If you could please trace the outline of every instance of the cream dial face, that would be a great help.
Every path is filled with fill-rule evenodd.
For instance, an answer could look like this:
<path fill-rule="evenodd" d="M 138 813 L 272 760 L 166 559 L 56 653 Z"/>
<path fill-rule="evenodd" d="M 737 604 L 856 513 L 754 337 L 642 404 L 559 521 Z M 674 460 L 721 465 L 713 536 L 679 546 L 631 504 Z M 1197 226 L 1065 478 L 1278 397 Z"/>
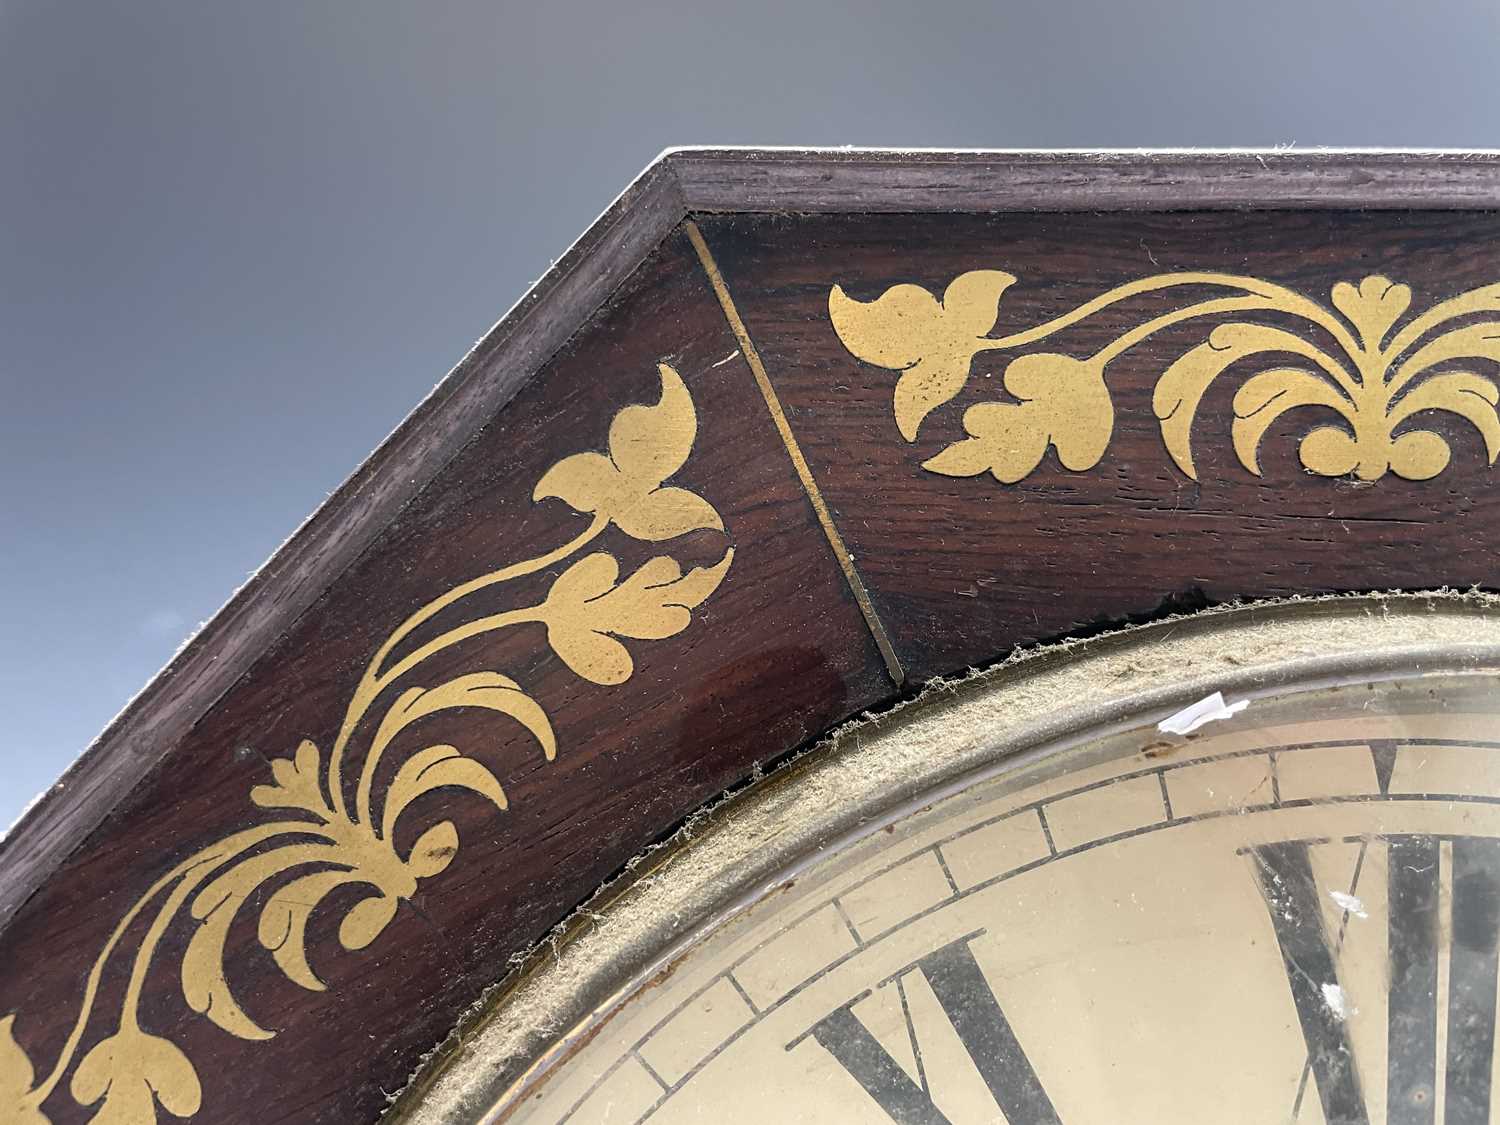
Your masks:
<path fill-rule="evenodd" d="M 598 1016 L 589 1033 L 513 1093 L 500 1116 L 510 1122 L 923 1123 L 1461 1123 L 1500 1120 L 1494 1089 L 1500 857 L 1500 695 L 1492 678 L 1448 676 L 1286 693 L 1177 739 L 1146 726 L 1012 765 L 789 872 L 779 888 L 703 934 L 659 973 Z"/>

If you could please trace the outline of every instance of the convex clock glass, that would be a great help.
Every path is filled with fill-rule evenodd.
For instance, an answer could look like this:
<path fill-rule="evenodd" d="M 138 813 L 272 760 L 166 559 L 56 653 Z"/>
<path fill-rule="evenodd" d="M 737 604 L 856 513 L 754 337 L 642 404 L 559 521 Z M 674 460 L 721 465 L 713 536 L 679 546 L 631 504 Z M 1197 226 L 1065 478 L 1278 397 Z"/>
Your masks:
<path fill-rule="evenodd" d="M 1488 674 L 1406 675 L 1284 688 L 1183 738 L 1142 723 L 1036 753 L 916 805 L 783 874 L 776 888 L 696 935 L 647 981 L 638 981 L 510 1091 L 497 1113 L 512 1122 L 1011 1122 L 1485 1122 L 1492 1119 L 1500 886 L 1500 699 Z"/>

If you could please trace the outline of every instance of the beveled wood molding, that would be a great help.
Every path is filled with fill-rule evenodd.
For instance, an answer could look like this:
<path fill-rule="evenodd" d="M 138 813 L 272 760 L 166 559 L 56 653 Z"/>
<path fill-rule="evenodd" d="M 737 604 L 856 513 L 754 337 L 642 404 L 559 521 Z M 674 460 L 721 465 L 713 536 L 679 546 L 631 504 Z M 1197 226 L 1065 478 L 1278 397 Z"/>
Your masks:
<path fill-rule="evenodd" d="M 1487 209 L 1500 205 L 1500 153 L 1488 151 L 1248 150 L 993 151 L 687 148 L 670 150 L 660 160 L 671 167 L 688 212 L 833 211 L 886 212 L 1255 209 Z"/>

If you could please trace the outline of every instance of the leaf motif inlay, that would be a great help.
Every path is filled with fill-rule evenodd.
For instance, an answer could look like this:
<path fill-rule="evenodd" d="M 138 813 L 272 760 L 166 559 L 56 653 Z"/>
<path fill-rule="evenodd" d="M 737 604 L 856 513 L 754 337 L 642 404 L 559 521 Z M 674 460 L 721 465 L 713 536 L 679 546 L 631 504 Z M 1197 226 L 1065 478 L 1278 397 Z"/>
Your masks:
<path fill-rule="evenodd" d="M 121 919 L 93 964 L 73 1030 L 49 1073 L 38 1082 L 33 1063 L 14 1036 L 15 1013 L 0 1018 L 0 1119 L 22 1125 L 48 1125 L 41 1106 L 70 1071 L 69 1091 L 81 1106 L 95 1106 L 95 1125 L 152 1125 L 159 1107 L 177 1118 L 199 1113 L 203 1093 L 195 1065 L 175 1043 L 140 1027 L 140 1000 L 163 934 L 185 917 L 193 926 L 178 971 L 186 1005 L 231 1035 L 251 1041 L 275 1036 L 240 1005 L 226 974 L 225 945 L 240 911 L 255 912 L 257 938 L 289 980 L 312 992 L 327 990 L 307 958 L 308 931 L 318 907 L 337 889 L 355 885 L 366 892 L 345 908 L 336 931 L 344 950 L 357 951 L 376 941 L 423 880 L 439 875 L 453 862 L 461 846 L 457 827 L 448 819 L 427 826 L 403 856 L 394 842 L 396 822 L 423 797 L 437 789 L 466 788 L 504 812 L 509 800 L 490 767 L 452 745 L 433 744 L 407 754 L 378 799 L 373 785 L 380 759 L 407 732 L 437 713 L 470 708 L 513 720 L 533 738 L 547 761 L 554 760 L 558 745 L 549 713 L 515 678 L 484 668 L 429 686 L 410 684 L 411 674 L 437 654 L 518 623 L 543 623 L 550 646 L 574 673 L 599 686 L 623 684 L 634 672 L 634 659 L 620 638 L 655 641 L 680 633 L 723 580 L 735 553 L 727 545 L 719 563 L 686 571 L 667 554 L 652 557 L 621 582 L 613 554 L 588 553 L 558 574 L 542 602 L 468 620 L 414 646 L 412 637 L 442 612 L 480 590 L 561 565 L 613 526 L 630 539 L 659 544 L 693 530 L 724 530 L 719 514 L 703 496 L 667 482 L 687 461 L 697 434 L 697 415 L 686 385 L 674 369 L 661 363 L 659 401 L 618 410 L 608 430 L 607 453 L 587 452 L 565 457 L 541 476 L 532 500 L 559 499 L 593 520 L 578 536 L 554 550 L 461 584 L 421 607 L 394 630 L 372 656 L 355 686 L 327 757 L 312 740 L 302 740 L 292 757 L 272 761 L 270 781 L 249 790 L 253 805 L 291 816 L 245 829 L 200 850 L 158 878 Z M 129 981 L 111 1030 L 74 1063 L 86 1030 L 96 1024 L 100 976 L 133 925 L 143 915 L 152 918 L 131 959 Z M 351 807 L 342 768 L 381 701 L 386 701 L 364 748 Z"/>
<path fill-rule="evenodd" d="M 1204 393 L 1224 373 L 1272 358 L 1275 364 L 1251 375 L 1234 398 L 1233 449 L 1244 468 L 1260 477 L 1259 446 L 1273 423 L 1290 411 L 1308 407 L 1325 411 L 1331 421 L 1308 432 L 1298 447 L 1302 466 L 1314 474 L 1376 481 L 1389 472 L 1413 481 L 1429 479 L 1446 469 L 1452 453 L 1442 434 L 1409 424 L 1421 411 L 1443 411 L 1467 421 L 1482 435 L 1490 465 L 1500 454 L 1500 393 L 1493 370 L 1500 364 L 1500 284 L 1470 290 L 1402 323 L 1412 303 L 1412 290 L 1378 275 L 1332 286 L 1328 308 L 1280 285 L 1251 277 L 1216 273 L 1160 274 L 1123 284 L 1044 324 L 1002 336 L 992 336 L 1001 295 L 1016 279 L 1009 273 L 985 270 L 963 274 L 948 285 L 941 303 L 923 287 L 901 283 L 870 302 L 855 301 L 837 284 L 829 292 L 829 320 L 852 356 L 900 373 L 893 390 L 893 416 L 903 440 L 915 442 L 923 419 L 961 394 L 978 354 L 1023 350 L 1131 298 L 1212 287 L 1224 294 L 1187 301 L 1132 328 L 1088 356 L 1027 352 L 1009 361 L 1001 382 L 1014 401 L 982 402 L 968 406 L 961 419 L 966 436 L 921 461 L 926 470 L 953 477 L 989 473 L 1004 484 L 1016 483 L 1035 471 L 1052 448 L 1064 469 L 1083 472 L 1100 463 L 1112 435 L 1115 414 L 1104 376 L 1112 360 L 1163 329 L 1197 319 L 1214 324 L 1205 339 L 1176 358 L 1155 379 L 1153 407 L 1168 456 L 1185 475 L 1197 480 L 1191 435 Z M 1481 361 L 1490 373 L 1452 369 L 1461 361 Z M 1272 316 L 1278 323 L 1226 319 L 1247 313 Z"/>

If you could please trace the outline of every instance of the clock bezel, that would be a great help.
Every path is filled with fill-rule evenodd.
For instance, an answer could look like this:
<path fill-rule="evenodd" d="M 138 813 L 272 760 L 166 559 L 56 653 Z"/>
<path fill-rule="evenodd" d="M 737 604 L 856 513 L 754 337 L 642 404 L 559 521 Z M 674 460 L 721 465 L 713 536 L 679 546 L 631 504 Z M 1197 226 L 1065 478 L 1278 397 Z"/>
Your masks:
<path fill-rule="evenodd" d="M 950 795 L 1110 734 L 1149 725 L 1215 690 L 1249 699 L 1312 690 L 1351 680 L 1387 680 L 1442 673 L 1500 674 L 1500 598 L 1475 593 L 1361 596 L 1260 603 L 1204 612 L 1027 652 L 986 671 L 930 687 L 909 703 L 847 724 L 819 744 L 695 814 L 670 838 L 640 856 L 528 956 L 526 963 L 492 990 L 393 1107 L 396 1120 L 425 1123 L 502 1120 L 641 986 L 656 979 L 709 934 L 797 877 L 808 865 Z"/>

